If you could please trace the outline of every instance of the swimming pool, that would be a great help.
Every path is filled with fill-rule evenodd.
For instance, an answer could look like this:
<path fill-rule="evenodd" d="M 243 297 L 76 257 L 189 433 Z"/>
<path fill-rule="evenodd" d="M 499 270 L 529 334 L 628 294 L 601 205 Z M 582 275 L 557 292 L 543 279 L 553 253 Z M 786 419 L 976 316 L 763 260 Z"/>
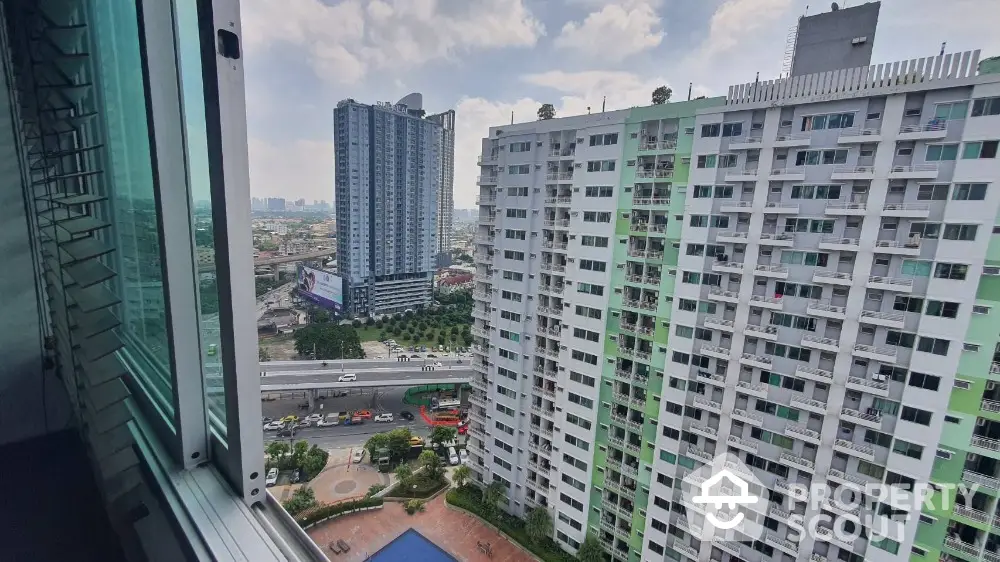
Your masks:
<path fill-rule="evenodd" d="M 417 531 L 411 528 L 400 535 L 367 559 L 372 562 L 458 562 L 456 559 Z"/>

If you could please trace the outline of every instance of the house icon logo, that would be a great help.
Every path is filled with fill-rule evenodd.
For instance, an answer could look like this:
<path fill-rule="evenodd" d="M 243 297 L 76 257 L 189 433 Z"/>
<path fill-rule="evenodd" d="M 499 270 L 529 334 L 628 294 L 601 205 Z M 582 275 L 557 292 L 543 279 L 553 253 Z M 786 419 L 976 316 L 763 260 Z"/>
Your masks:
<path fill-rule="evenodd" d="M 748 467 L 734 455 L 728 452 L 716 456 L 710 464 L 706 464 L 684 476 L 681 483 L 683 493 L 681 499 L 685 507 L 688 530 L 700 540 L 713 540 L 742 541 L 755 540 L 763 536 L 764 528 L 760 522 L 767 511 L 768 501 L 751 491 L 766 489 Z"/>

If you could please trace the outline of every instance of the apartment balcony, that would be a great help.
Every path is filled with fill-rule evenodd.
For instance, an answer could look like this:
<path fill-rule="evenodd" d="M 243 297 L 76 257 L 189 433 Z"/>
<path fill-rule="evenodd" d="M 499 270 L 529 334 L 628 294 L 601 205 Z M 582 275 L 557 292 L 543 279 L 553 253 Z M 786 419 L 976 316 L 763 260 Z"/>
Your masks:
<path fill-rule="evenodd" d="M 723 302 L 735 303 L 739 303 L 739 292 L 723 290 L 717 287 L 711 287 L 708 294 L 708 300 Z"/>
<path fill-rule="evenodd" d="M 712 544 L 721 550 L 739 559 L 743 559 L 742 550 L 743 546 L 740 542 L 734 541 L 729 541 L 718 539 L 713 539 Z"/>
<path fill-rule="evenodd" d="M 476 307 L 474 307 L 471 314 L 473 318 L 475 318 L 486 321 L 490 320 L 491 313 Z"/>
<path fill-rule="evenodd" d="M 795 243 L 795 235 L 791 233 L 761 233 L 759 240 L 759 244 L 764 246 L 787 247 L 793 247 Z"/>
<path fill-rule="evenodd" d="M 805 425 L 790 423 L 786 424 L 784 432 L 786 436 L 804 441 L 813 444 L 820 444 L 821 436 L 820 432 L 808 429 Z"/>
<path fill-rule="evenodd" d="M 875 143 L 882 141 L 882 136 L 880 128 L 873 128 L 853 127 L 855 128 L 840 129 L 838 137 L 838 144 L 844 144 Z"/>
<path fill-rule="evenodd" d="M 773 147 L 778 148 L 807 147 L 811 145 L 811 132 L 794 132 L 796 133 L 778 134 L 772 144 Z"/>
<path fill-rule="evenodd" d="M 648 207 L 667 207 L 670 203 L 670 199 L 663 197 L 633 197 L 633 207 L 645 208 Z"/>
<path fill-rule="evenodd" d="M 761 147 L 762 139 L 760 136 L 747 136 L 743 137 L 730 139 L 729 144 L 729 148 L 732 150 L 740 150 L 757 149 Z"/>
<path fill-rule="evenodd" d="M 652 276 L 646 275 L 642 280 L 642 284 L 650 285 L 654 287 L 658 287 L 661 282 L 662 278 L 660 275 Z"/>
<path fill-rule="evenodd" d="M 700 395 L 695 395 L 693 401 L 696 406 L 713 412 L 722 414 L 722 404 Z"/>
<path fill-rule="evenodd" d="M 833 380 L 833 372 L 826 370 L 803 365 L 796 365 L 795 376 L 826 384 L 832 384 Z"/>
<path fill-rule="evenodd" d="M 962 481 L 970 485 L 975 484 L 996 491 L 1000 491 L 1000 478 L 998 478 L 975 472 L 969 470 L 965 470 L 962 475 Z"/>
<path fill-rule="evenodd" d="M 846 383 L 847 389 L 863 392 L 882 397 L 888 397 L 889 393 L 889 385 L 884 382 L 857 377 L 849 376 Z"/>
<path fill-rule="evenodd" d="M 496 221 L 496 214 L 487 214 L 485 215 L 480 215 L 478 219 L 478 224 L 483 225 L 495 225 Z"/>
<path fill-rule="evenodd" d="M 913 289 L 913 279 L 907 278 L 898 278 L 879 276 L 870 276 L 867 284 L 867 288 L 906 293 L 911 293 Z"/>
<path fill-rule="evenodd" d="M 855 344 L 853 355 L 887 363 L 896 364 L 897 352 L 895 348 L 889 347 L 883 348 L 872 345 L 862 344 Z"/>
<path fill-rule="evenodd" d="M 804 397 L 799 395 L 793 395 L 790 401 L 791 405 L 811 412 L 823 415 L 827 414 L 827 403 L 823 401 Z"/>
<path fill-rule="evenodd" d="M 805 167 L 795 166 L 790 167 L 783 167 L 773 168 L 770 172 L 769 181 L 805 181 Z"/>
<path fill-rule="evenodd" d="M 716 234 L 716 243 L 729 243 L 744 244 L 748 242 L 749 232 L 722 231 Z"/>
<path fill-rule="evenodd" d="M 857 252 L 860 248 L 860 240 L 856 238 L 843 238 L 835 236 L 825 236 L 820 241 L 818 245 L 820 249 L 836 251 L 852 251 Z"/>
<path fill-rule="evenodd" d="M 962 553 L 977 561 L 980 557 L 980 553 L 982 549 L 981 545 L 976 544 L 966 543 L 956 536 L 947 536 L 944 542 L 944 546 L 951 549 Z"/>
<path fill-rule="evenodd" d="M 894 166 L 888 171 L 888 179 L 934 179 L 938 178 L 939 168 L 937 164 L 920 164 L 922 165 L 900 166 Z"/>
<path fill-rule="evenodd" d="M 738 381 L 736 387 L 738 391 L 758 398 L 766 398 L 768 394 L 768 385 L 761 383 L 754 383 L 746 381 Z"/>
<path fill-rule="evenodd" d="M 489 245 L 493 245 L 495 241 L 495 235 L 476 235 L 474 240 L 476 244 Z"/>
<path fill-rule="evenodd" d="M 947 120 L 938 122 L 930 123 L 919 125 L 905 125 L 900 127 L 897 141 L 912 140 L 933 140 L 946 138 L 947 132 Z"/>
<path fill-rule="evenodd" d="M 631 223 L 629 226 L 629 231 L 633 233 L 645 233 L 648 229 L 648 223 L 643 222 L 641 223 Z M 629 256 L 633 250 L 629 249 Z"/>
<path fill-rule="evenodd" d="M 706 317 L 703 324 L 705 328 L 715 329 L 732 333 L 734 330 L 734 321 L 730 320 L 726 320 L 718 317 Z"/>
<path fill-rule="evenodd" d="M 725 213 L 750 213 L 752 210 L 752 201 L 724 201 L 720 206 L 720 212 Z M 734 180 L 727 180 L 728 181 L 736 181 Z"/>
<path fill-rule="evenodd" d="M 478 327 L 472 326 L 470 328 L 470 332 L 473 336 L 483 338 L 488 338 L 489 336 L 487 330 Z"/>
<path fill-rule="evenodd" d="M 801 486 L 792 487 L 786 480 L 779 478 L 774 481 L 774 489 L 797 501 L 804 502 L 809 499 L 809 492 L 801 489 Z"/>
<path fill-rule="evenodd" d="M 642 427 L 642 423 L 635 421 L 631 420 L 626 416 L 616 414 L 612 413 L 610 417 L 611 417 L 612 422 L 619 424 L 620 426 L 628 428 L 637 431 L 641 431 Z"/>
<path fill-rule="evenodd" d="M 749 411 L 744 409 L 734 408 L 731 412 L 731 418 L 756 426 L 762 427 L 764 422 L 762 415 L 754 411 Z"/>
<path fill-rule="evenodd" d="M 767 356 L 757 355 L 749 353 L 743 353 L 740 358 L 740 363 L 749 366 L 769 370 L 772 368 L 773 364 L 772 359 Z"/>
<path fill-rule="evenodd" d="M 480 175 L 477 179 L 477 185 L 496 185 L 498 182 L 498 175 Z"/>
<path fill-rule="evenodd" d="M 637 180 L 642 179 L 669 179 L 673 177 L 674 173 L 673 169 L 656 169 L 654 170 L 636 170 L 635 177 Z"/>
<path fill-rule="evenodd" d="M 846 320 L 846 307 L 833 305 L 827 302 L 816 300 L 812 300 L 807 304 L 806 313 L 814 316 L 840 320 Z"/>
<path fill-rule="evenodd" d="M 973 435 L 970 441 L 970 447 L 988 451 L 994 453 L 1000 452 L 1000 440 L 985 437 L 976 435 Z"/>
<path fill-rule="evenodd" d="M 769 545 L 785 552 L 793 557 L 798 557 L 798 544 L 792 541 L 780 537 L 772 533 L 766 533 L 764 542 Z"/>
<path fill-rule="evenodd" d="M 550 172 L 546 173 L 546 181 L 569 182 L 573 180 L 573 171 L 564 171 L 562 172 Z"/>
<path fill-rule="evenodd" d="M 1000 402 L 991 400 L 987 400 L 983 399 L 980 406 L 981 411 L 993 413 L 1000 413 Z"/>
<path fill-rule="evenodd" d="M 711 464 L 714 459 L 714 455 L 704 450 L 694 446 L 688 446 L 685 454 L 690 457 L 694 458 L 702 462 L 707 464 Z"/>
<path fill-rule="evenodd" d="M 717 261 L 712 263 L 712 271 L 719 273 L 731 273 L 742 274 L 744 263 L 740 262 L 727 261 L 723 262 Z"/>
<path fill-rule="evenodd" d="M 779 297 L 771 297 L 763 295 L 750 295 L 749 302 L 751 306 L 780 311 L 783 310 L 783 300 Z"/>
<path fill-rule="evenodd" d="M 476 201 L 476 205 L 479 206 L 483 205 L 487 205 L 491 206 L 496 204 L 496 195 L 488 195 L 482 196 L 477 196 Z"/>
<path fill-rule="evenodd" d="M 828 472 L 827 477 L 839 483 L 847 485 L 851 487 L 866 487 L 869 483 L 869 481 L 861 477 L 846 473 L 843 471 L 831 468 Z"/>
<path fill-rule="evenodd" d="M 863 310 L 860 315 L 859 321 L 863 323 L 897 329 L 904 329 L 904 324 L 905 316 L 902 312 L 888 311 L 871 311 Z"/>
<path fill-rule="evenodd" d="M 673 549 L 683 554 L 689 558 L 696 561 L 699 559 L 699 551 L 691 546 L 683 540 L 678 538 L 674 538 L 671 544 Z"/>
<path fill-rule="evenodd" d="M 874 252 L 888 254 L 915 257 L 920 256 L 921 246 L 919 239 L 912 241 L 901 242 L 894 240 L 876 240 L 874 244 Z"/>
<path fill-rule="evenodd" d="M 833 352 L 835 353 L 840 351 L 840 344 L 839 340 L 830 338 L 823 337 L 811 334 L 806 334 L 802 336 L 800 344 L 804 347 L 825 351 Z"/>
<path fill-rule="evenodd" d="M 851 286 L 853 282 L 853 278 L 851 274 L 826 270 L 816 270 L 813 274 L 812 279 L 814 283 L 847 286 Z"/>
<path fill-rule="evenodd" d="M 725 360 L 729 360 L 731 356 L 731 350 L 718 346 L 708 344 L 704 344 L 699 348 L 699 353 L 706 356 Z"/>
<path fill-rule="evenodd" d="M 499 155 L 495 153 L 492 153 L 487 155 L 479 155 L 477 158 L 477 165 L 495 165 L 498 161 Z"/>
<path fill-rule="evenodd" d="M 755 441 L 741 438 L 734 435 L 729 435 L 727 439 L 728 445 L 734 447 L 756 454 L 758 451 L 758 446 Z"/>
<path fill-rule="evenodd" d="M 860 444 L 844 439 L 837 439 L 834 443 L 833 447 L 834 451 L 853 456 L 871 462 L 875 462 L 875 452 L 872 446 L 864 444 Z"/>
<path fill-rule="evenodd" d="M 641 152 L 655 151 L 672 150 L 676 149 L 677 145 L 677 140 L 659 140 L 661 141 L 646 142 L 642 142 L 639 144 L 638 151 Z"/>
<path fill-rule="evenodd" d="M 866 165 L 861 166 L 835 166 L 831 173 L 831 180 L 873 180 L 875 176 L 874 166 Z"/>
<path fill-rule="evenodd" d="M 759 169 L 755 167 L 747 167 L 743 168 L 727 168 L 724 176 L 725 182 L 753 182 L 757 181 L 759 174 Z"/>
<path fill-rule="evenodd" d="M 825 210 L 825 214 L 831 216 L 864 216 L 867 211 L 867 202 L 846 201 L 831 201 L 826 204 Z"/>
<path fill-rule="evenodd" d="M 718 430 L 704 424 L 692 422 L 688 428 L 690 432 L 698 434 L 713 440 L 717 439 L 718 434 Z"/>
<path fill-rule="evenodd" d="M 801 207 L 797 204 L 779 202 L 766 202 L 762 211 L 766 214 L 798 214 Z"/>
<path fill-rule="evenodd" d="M 776 265 L 758 265 L 754 267 L 754 275 L 764 277 L 779 279 L 788 279 L 789 271 L 787 267 Z"/>
<path fill-rule="evenodd" d="M 475 393 L 471 393 L 468 395 L 468 399 L 471 404 L 474 404 L 484 408 L 486 408 L 486 400 L 481 396 Z"/>
<path fill-rule="evenodd" d="M 836 533 L 829 528 L 816 526 L 814 533 L 817 539 L 842 547 L 849 551 L 853 550 L 854 544 L 857 539 L 853 536 L 844 536 L 844 533 Z"/>
<path fill-rule="evenodd" d="M 562 295 L 564 292 L 564 284 L 547 284 L 539 286 L 539 292 L 551 295 Z"/>
<path fill-rule="evenodd" d="M 550 146 L 548 157 L 553 158 L 562 157 L 566 157 L 571 158 L 575 156 L 575 148 L 558 148 Z"/>
<path fill-rule="evenodd" d="M 780 461 L 795 468 L 812 473 L 815 469 L 815 465 L 813 461 L 808 460 L 796 454 L 788 452 L 782 452 L 779 456 Z"/>
<path fill-rule="evenodd" d="M 873 412 L 864 412 L 854 409 L 845 407 L 841 409 L 841 419 L 847 421 L 866 427 L 877 430 L 881 429 L 883 418 L 880 413 Z"/>
<path fill-rule="evenodd" d="M 777 326 L 769 325 L 760 325 L 762 326 L 747 324 L 744 331 L 746 336 L 751 337 L 755 337 L 766 340 L 773 341 L 777 341 L 778 337 L 778 331 Z"/>

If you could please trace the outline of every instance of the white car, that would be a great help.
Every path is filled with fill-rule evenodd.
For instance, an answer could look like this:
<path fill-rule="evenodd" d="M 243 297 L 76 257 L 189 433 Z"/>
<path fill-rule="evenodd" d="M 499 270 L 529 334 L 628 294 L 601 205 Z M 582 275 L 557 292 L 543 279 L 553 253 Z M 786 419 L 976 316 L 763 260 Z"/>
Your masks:
<path fill-rule="evenodd" d="M 444 365 L 439 361 L 434 364 L 435 367 L 441 367 Z"/>
<path fill-rule="evenodd" d="M 357 381 L 357 377 L 356 374 L 345 374 L 343 375 L 342 375 L 338 378 L 338 382 L 353 382 Z"/>
<path fill-rule="evenodd" d="M 271 468 L 267 474 L 265 481 L 265 485 L 268 487 L 276 485 L 278 474 L 278 468 Z"/>
<path fill-rule="evenodd" d="M 355 464 L 362 462 L 365 452 L 365 448 L 356 448 L 353 452 L 351 462 Z"/>
<path fill-rule="evenodd" d="M 328 427 L 337 426 L 339 423 L 339 416 L 336 414 L 331 414 L 330 416 L 317 422 L 317 427 Z"/>
<path fill-rule="evenodd" d="M 457 453 L 455 447 L 451 446 L 453 447 L 448 447 L 448 455 L 449 463 L 453 466 L 458 465 L 460 461 Z"/>
<path fill-rule="evenodd" d="M 317 422 L 321 421 L 324 417 L 323 415 L 318 413 L 314 413 L 307 416 L 306 419 L 307 419 L 313 422 Z"/>
<path fill-rule="evenodd" d="M 376 422 L 393 422 L 394 418 L 392 413 L 383 413 L 375 415 L 373 421 Z"/>
<path fill-rule="evenodd" d="M 467 464 L 468 462 L 468 458 L 469 456 L 466 449 L 462 449 L 458 451 L 459 453 L 460 463 L 463 464 Z"/>
<path fill-rule="evenodd" d="M 263 428 L 266 431 L 276 431 L 281 429 L 285 426 L 282 422 L 278 421 L 273 421 L 264 425 Z"/>

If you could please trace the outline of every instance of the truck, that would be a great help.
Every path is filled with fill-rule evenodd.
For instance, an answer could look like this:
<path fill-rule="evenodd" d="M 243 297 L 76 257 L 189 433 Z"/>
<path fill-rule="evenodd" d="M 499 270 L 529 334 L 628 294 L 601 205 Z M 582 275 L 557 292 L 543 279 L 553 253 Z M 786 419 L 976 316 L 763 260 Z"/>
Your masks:
<path fill-rule="evenodd" d="M 389 472 L 391 469 L 391 455 L 388 448 L 381 448 L 376 451 L 377 459 L 377 464 L 379 472 Z"/>

